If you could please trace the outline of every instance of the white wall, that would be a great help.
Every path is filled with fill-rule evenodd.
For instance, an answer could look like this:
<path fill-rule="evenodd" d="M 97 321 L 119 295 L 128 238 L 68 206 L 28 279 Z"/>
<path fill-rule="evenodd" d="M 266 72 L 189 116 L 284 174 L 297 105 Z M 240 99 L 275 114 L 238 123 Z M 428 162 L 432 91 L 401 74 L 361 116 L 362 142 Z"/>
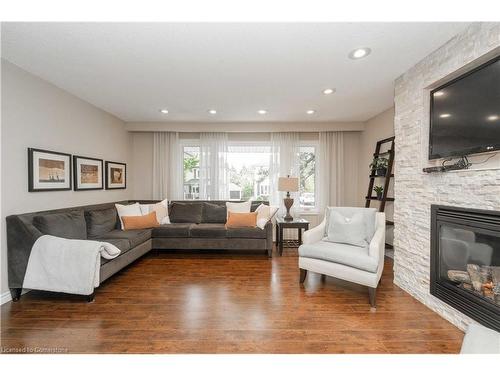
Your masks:
<path fill-rule="evenodd" d="M 1 276 L 1 294 L 8 292 L 6 254 L 5 217 L 11 214 L 29 212 L 40 210 L 107 202 L 131 198 L 133 179 L 133 167 L 130 155 L 131 138 L 125 129 L 122 121 L 105 112 L 2 59 L 1 64 L 2 92 L 1 105 L 2 137 L 1 141 L 2 183 L 1 195 L 2 207 Z M 128 163 L 128 188 L 124 190 L 106 190 L 83 192 L 68 191 L 28 193 L 27 147 L 33 147 Z"/>
<path fill-rule="evenodd" d="M 478 64 L 488 52 L 500 53 L 500 23 L 475 23 L 413 67 L 396 80 L 395 89 L 395 125 L 396 147 L 395 193 L 396 197 L 394 214 L 395 222 L 394 237 L 395 261 L 394 265 L 395 283 L 430 308 L 459 327 L 465 329 L 471 319 L 429 294 L 430 274 L 430 205 L 435 204 L 484 209 L 500 210 L 500 166 L 497 159 L 493 165 L 481 164 L 480 169 L 428 174 L 421 171 L 422 167 L 429 164 L 427 158 L 429 123 L 429 89 L 453 77 L 467 65 L 470 70 L 470 64 Z M 476 159 L 486 159 L 483 154 Z"/>
<path fill-rule="evenodd" d="M 144 200 L 153 199 L 153 147 L 153 133 L 143 132 L 138 132 L 134 133 L 129 133 L 132 140 L 131 156 L 134 167 L 131 176 L 132 183 L 131 185 L 133 199 Z"/>

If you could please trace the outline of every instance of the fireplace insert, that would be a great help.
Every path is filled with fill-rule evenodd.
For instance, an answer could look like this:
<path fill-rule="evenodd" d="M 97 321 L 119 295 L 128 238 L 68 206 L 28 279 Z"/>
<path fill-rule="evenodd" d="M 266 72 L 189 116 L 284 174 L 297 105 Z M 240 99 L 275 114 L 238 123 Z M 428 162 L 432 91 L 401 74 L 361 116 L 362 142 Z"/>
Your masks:
<path fill-rule="evenodd" d="M 500 331 L 500 212 L 465 208 L 461 208 L 437 205 L 431 205 L 431 238 L 430 293 L 448 304 L 486 326 Z"/>

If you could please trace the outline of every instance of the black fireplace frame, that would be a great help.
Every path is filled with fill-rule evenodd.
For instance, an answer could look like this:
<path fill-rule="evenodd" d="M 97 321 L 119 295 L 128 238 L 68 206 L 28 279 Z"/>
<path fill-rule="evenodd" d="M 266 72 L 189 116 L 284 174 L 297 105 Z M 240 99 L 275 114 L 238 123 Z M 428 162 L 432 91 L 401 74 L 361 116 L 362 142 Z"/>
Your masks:
<path fill-rule="evenodd" d="M 440 280 L 439 269 L 439 241 L 440 225 L 444 223 L 449 224 L 453 224 L 474 229 L 499 233 L 500 238 L 500 212 L 494 211 L 438 205 L 431 205 L 431 236 L 430 271 L 430 293 L 478 322 L 488 327 L 500 332 L 500 309 L 497 305 L 458 287 L 449 282 Z"/>

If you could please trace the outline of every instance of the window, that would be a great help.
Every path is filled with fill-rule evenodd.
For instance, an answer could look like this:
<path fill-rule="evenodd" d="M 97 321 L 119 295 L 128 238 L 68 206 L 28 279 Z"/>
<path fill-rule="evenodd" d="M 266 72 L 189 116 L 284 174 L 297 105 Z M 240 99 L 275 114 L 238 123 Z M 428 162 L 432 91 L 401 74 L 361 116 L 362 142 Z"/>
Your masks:
<path fill-rule="evenodd" d="M 229 184 L 228 199 L 233 200 L 269 200 L 271 192 L 277 188 L 270 186 L 271 145 L 267 142 L 231 142 L 228 147 L 226 158 L 227 166 L 227 177 Z M 316 188 L 317 173 L 316 168 L 316 159 L 317 145 L 310 142 L 299 145 L 299 202 L 301 209 L 310 210 L 315 208 L 317 203 Z M 200 197 L 200 168 L 201 148 L 195 142 L 186 143 L 182 146 L 183 158 L 183 184 L 184 200 L 210 199 L 208 197 Z"/>
<path fill-rule="evenodd" d="M 266 145 L 242 145 L 230 145 L 228 150 L 227 159 L 230 186 L 229 187 L 229 196 L 231 200 L 269 200 L 269 180 L 270 146 Z"/>
<path fill-rule="evenodd" d="M 299 149 L 300 173 L 299 198 L 300 206 L 306 208 L 314 208 L 316 205 L 316 191 L 315 187 L 316 177 L 316 146 L 300 146 Z"/>
<path fill-rule="evenodd" d="M 183 176 L 184 180 L 183 183 L 184 199 L 189 200 L 200 199 L 199 192 L 199 174 L 200 152 L 200 146 L 183 146 Z"/>

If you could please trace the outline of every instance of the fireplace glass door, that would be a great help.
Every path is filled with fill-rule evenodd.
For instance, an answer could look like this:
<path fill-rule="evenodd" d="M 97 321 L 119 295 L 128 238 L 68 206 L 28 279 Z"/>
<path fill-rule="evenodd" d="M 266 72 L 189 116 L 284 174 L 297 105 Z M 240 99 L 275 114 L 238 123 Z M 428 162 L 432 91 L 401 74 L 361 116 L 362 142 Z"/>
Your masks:
<path fill-rule="evenodd" d="M 500 332 L 500 211 L 486 210 L 436 205 L 431 205 L 431 228 L 430 293 L 436 297 L 482 324 Z"/>
<path fill-rule="evenodd" d="M 447 282 L 500 307 L 500 234 L 486 230 L 471 227 L 459 226 L 448 223 L 442 223 L 439 227 L 439 276 L 442 282 Z"/>

